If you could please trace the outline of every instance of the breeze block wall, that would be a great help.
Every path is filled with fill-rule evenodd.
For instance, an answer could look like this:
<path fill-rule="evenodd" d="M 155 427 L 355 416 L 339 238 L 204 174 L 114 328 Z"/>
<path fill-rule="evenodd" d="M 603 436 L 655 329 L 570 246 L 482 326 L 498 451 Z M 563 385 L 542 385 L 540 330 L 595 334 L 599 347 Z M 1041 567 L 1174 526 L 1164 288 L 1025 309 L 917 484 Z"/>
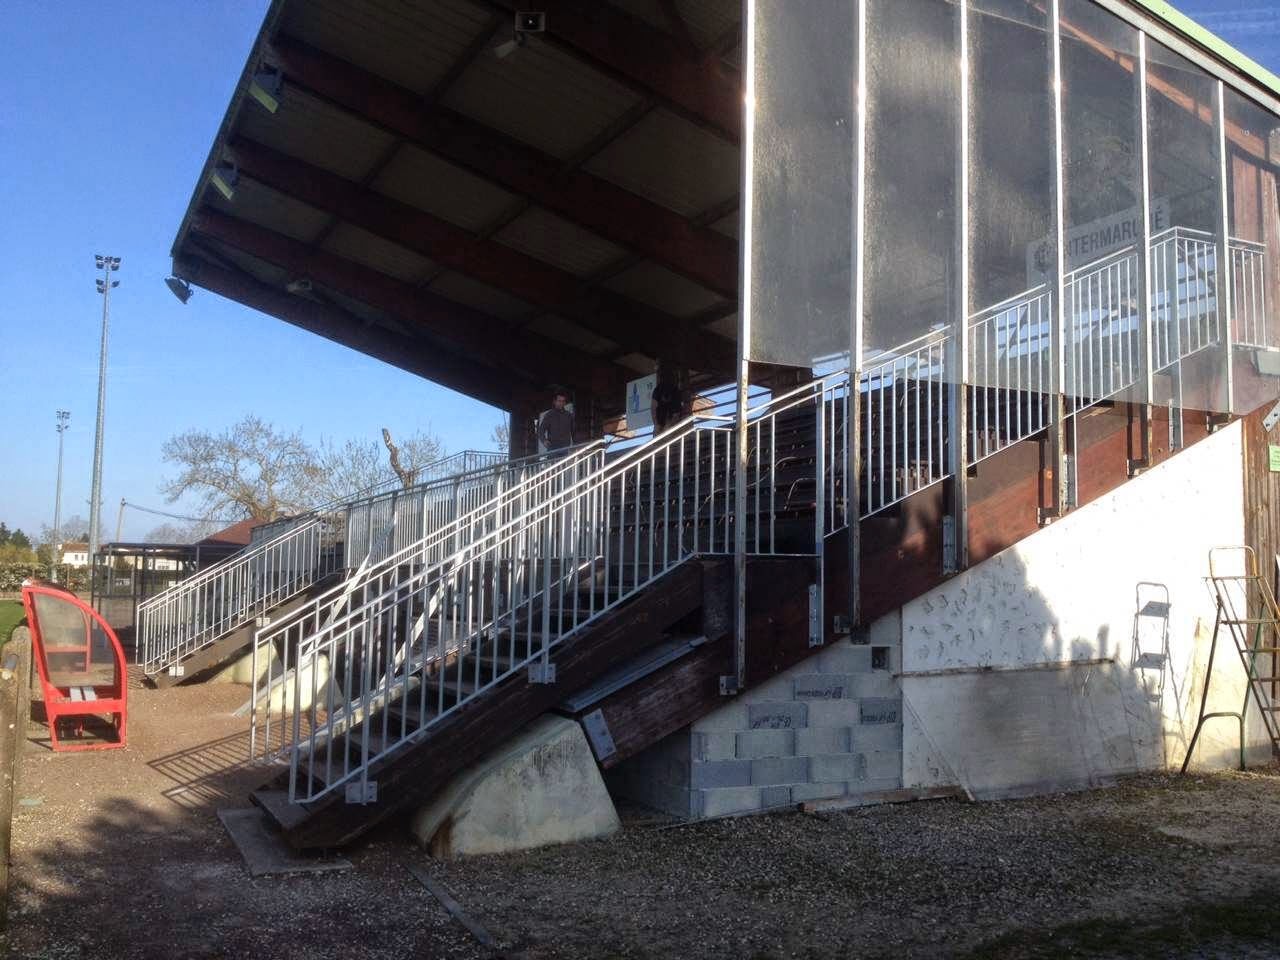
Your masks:
<path fill-rule="evenodd" d="M 902 757 L 902 703 L 897 673 L 901 657 L 901 618 L 895 613 L 876 622 L 861 643 L 840 640 L 615 768 L 607 778 L 613 793 L 675 815 L 693 819 L 768 810 L 805 801 L 900 788 Z"/>

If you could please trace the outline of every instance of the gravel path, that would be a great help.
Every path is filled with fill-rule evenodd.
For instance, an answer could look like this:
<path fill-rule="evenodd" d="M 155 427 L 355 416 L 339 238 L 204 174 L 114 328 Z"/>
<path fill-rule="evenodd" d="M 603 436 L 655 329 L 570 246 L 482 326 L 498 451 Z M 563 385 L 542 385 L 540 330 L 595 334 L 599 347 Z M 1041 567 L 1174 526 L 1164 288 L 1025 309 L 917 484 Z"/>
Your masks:
<path fill-rule="evenodd" d="M 508 856 L 438 864 L 407 843 L 404 823 L 392 823 L 348 854 L 356 869 L 342 874 L 250 880 L 213 811 L 243 804 L 263 769 L 244 767 L 246 722 L 231 715 L 246 695 L 243 687 L 207 686 L 133 693 L 128 750 L 55 756 L 33 742 L 25 755 L 14 827 L 13 886 L 6 955 L 31 958 L 490 957 L 407 870 L 421 864 L 512 957 L 540 958 L 1099 957 L 1280 957 L 1280 916 L 1270 898 L 1280 873 L 1270 828 L 1280 815 L 1280 769 L 1194 777 L 1143 776 L 1100 792 L 978 805 L 939 801 L 812 816 L 787 814 L 676 826 L 638 811 L 628 812 L 626 830 L 607 840 Z"/>

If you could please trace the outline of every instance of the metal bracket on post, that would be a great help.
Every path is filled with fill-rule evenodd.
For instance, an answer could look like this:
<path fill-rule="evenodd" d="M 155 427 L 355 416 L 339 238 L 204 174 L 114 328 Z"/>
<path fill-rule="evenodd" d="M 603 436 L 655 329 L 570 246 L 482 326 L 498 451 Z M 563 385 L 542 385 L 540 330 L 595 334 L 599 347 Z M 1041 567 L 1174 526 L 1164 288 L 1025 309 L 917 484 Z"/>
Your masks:
<path fill-rule="evenodd" d="M 740 692 L 738 688 L 736 676 L 722 675 L 719 679 L 719 692 L 721 696 L 735 696 Z"/>
<path fill-rule="evenodd" d="M 347 804 L 357 804 L 364 805 L 378 802 L 377 781 L 370 781 L 363 783 L 356 781 L 347 784 L 345 790 L 345 800 Z"/>
<path fill-rule="evenodd" d="M 954 574 L 959 571 L 956 554 L 956 524 L 954 516 L 948 515 L 942 518 L 942 537 L 943 541 L 942 548 L 943 555 L 942 572 L 947 575 Z"/>
<path fill-rule="evenodd" d="M 556 680 L 556 665 L 551 662 L 538 661 L 528 665 L 528 683 L 533 684 L 554 684 Z"/>
<path fill-rule="evenodd" d="M 1065 481 L 1065 505 L 1068 510 L 1076 508 L 1078 504 L 1078 484 L 1077 461 L 1075 451 L 1063 455 L 1063 461 Z"/>
<path fill-rule="evenodd" d="M 808 589 L 809 642 L 809 647 L 815 647 L 823 645 L 822 614 L 821 599 L 818 585 L 812 583 Z"/>
<path fill-rule="evenodd" d="M 846 614 L 835 614 L 833 617 L 833 634 L 839 637 L 848 637 L 852 635 L 853 627 L 851 620 Z"/>

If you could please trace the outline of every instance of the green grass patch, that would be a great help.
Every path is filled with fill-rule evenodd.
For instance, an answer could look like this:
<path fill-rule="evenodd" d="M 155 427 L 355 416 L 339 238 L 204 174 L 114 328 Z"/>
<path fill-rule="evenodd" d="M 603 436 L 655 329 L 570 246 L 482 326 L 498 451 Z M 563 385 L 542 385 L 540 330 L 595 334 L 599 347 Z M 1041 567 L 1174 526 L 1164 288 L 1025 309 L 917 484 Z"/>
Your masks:
<path fill-rule="evenodd" d="M 25 614 L 21 601 L 0 600 L 0 643 L 7 642 L 14 628 L 24 621 Z"/>
<path fill-rule="evenodd" d="M 1014 931 L 980 945 L 964 955 L 965 960 L 1053 960 L 1101 954 L 1129 958 L 1160 958 L 1185 955 L 1215 945 L 1226 947 L 1229 956 L 1233 944 L 1273 943 L 1280 934 L 1280 916 L 1269 905 L 1273 894 L 1267 891 L 1260 891 L 1255 896 L 1226 901 L 1188 904 L 1163 917 L 1101 918 L 1068 924 L 1048 929 Z"/>

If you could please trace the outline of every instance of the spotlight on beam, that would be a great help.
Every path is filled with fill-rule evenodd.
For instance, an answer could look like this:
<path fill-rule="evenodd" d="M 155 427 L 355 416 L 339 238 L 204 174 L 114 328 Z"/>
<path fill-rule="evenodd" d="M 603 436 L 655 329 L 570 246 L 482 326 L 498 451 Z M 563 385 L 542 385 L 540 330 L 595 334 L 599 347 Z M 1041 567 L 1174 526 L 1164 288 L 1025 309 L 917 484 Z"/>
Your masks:
<path fill-rule="evenodd" d="M 238 180 L 238 169 L 233 165 L 224 164 L 216 167 L 211 177 L 211 183 L 223 196 L 229 202 L 233 198 Z"/>
<path fill-rule="evenodd" d="M 545 32 L 545 25 L 546 13 L 540 12 L 517 11 L 515 15 L 515 30 L 520 33 L 540 33 Z"/>
<path fill-rule="evenodd" d="M 188 282 L 176 276 L 171 276 L 165 279 L 166 284 L 170 290 L 179 301 L 185 305 L 189 300 L 193 292 Z"/>
<path fill-rule="evenodd" d="M 292 294 L 299 295 L 307 293 L 312 290 L 312 283 L 309 278 L 296 278 L 286 284 L 286 290 Z"/>
<path fill-rule="evenodd" d="M 283 73 L 278 68 L 264 67 L 252 77 L 248 92 L 251 96 L 270 113 L 276 113 L 280 104 L 280 97 L 283 84 Z"/>

